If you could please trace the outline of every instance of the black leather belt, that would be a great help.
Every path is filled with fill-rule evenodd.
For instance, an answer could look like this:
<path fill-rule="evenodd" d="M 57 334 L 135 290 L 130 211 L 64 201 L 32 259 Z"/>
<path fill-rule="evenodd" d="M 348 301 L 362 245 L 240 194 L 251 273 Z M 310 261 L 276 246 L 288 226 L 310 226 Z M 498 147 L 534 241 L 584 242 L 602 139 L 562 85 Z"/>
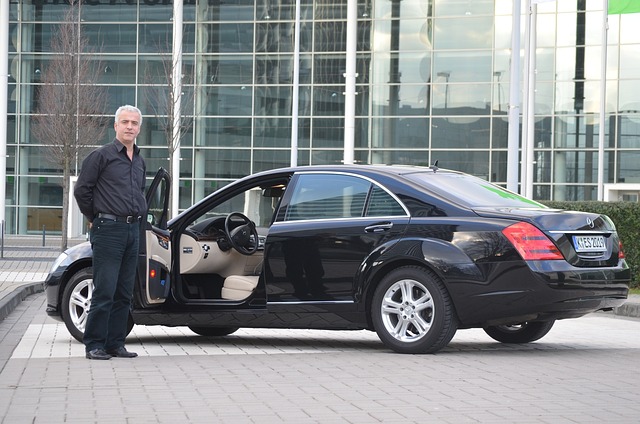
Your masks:
<path fill-rule="evenodd" d="M 140 216 L 117 216 L 112 214 L 104 213 L 98 213 L 96 218 L 103 218 L 119 222 L 123 222 L 129 224 L 137 222 L 139 222 L 141 218 Z"/>

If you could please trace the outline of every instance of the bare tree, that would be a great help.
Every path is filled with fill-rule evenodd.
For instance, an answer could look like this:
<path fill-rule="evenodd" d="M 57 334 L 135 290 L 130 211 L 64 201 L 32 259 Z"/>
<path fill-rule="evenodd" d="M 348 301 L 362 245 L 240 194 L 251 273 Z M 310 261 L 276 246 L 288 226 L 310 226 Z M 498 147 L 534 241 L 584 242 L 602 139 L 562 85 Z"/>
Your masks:
<path fill-rule="evenodd" d="M 47 68 L 43 70 L 43 84 L 36 95 L 37 107 L 34 119 L 33 134 L 45 147 L 48 159 L 62 170 L 62 183 L 63 193 L 61 250 L 67 249 L 68 241 L 67 233 L 69 210 L 70 178 L 76 166 L 91 145 L 102 139 L 106 130 L 106 124 L 100 115 L 105 113 L 107 97 L 105 89 L 97 85 L 101 65 L 96 52 L 92 50 L 87 38 L 81 33 L 79 0 L 71 0 L 69 9 L 52 37 L 52 51 L 54 55 Z"/>

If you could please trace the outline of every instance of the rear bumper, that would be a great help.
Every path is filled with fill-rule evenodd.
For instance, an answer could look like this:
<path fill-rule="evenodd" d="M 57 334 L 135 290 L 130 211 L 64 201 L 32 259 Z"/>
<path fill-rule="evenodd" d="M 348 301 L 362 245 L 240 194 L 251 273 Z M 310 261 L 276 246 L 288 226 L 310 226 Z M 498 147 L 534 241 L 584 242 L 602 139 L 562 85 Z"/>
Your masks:
<path fill-rule="evenodd" d="M 553 320 L 579 317 L 599 310 L 610 310 L 625 303 L 628 296 L 630 279 L 630 271 L 625 261 L 621 260 L 616 268 L 576 268 L 563 261 L 538 261 L 526 263 L 494 264 L 486 269 L 491 276 L 487 280 L 492 283 L 452 283 L 452 295 L 462 327 L 513 324 L 526 321 L 545 320 Z"/>

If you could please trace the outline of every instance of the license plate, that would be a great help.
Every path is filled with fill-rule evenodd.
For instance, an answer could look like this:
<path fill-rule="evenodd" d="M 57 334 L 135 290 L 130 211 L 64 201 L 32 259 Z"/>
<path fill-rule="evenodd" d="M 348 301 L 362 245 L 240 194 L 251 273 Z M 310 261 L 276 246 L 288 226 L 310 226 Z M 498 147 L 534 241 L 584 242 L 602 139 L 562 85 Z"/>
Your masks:
<path fill-rule="evenodd" d="M 604 236 L 573 236 L 574 245 L 576 252 L 596 252 L 605 251 L 606 249 L 605 241 Z"/>

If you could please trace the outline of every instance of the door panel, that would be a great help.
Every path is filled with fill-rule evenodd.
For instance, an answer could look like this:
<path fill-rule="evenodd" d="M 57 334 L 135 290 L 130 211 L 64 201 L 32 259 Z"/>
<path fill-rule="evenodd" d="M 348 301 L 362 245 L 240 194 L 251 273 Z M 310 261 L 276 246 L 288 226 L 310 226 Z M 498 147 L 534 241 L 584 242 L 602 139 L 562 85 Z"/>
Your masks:
<path fill-rule="evenodd" d="M 137 285 L 139 290 L 137 298 L 143 308 L 164 303 L 169 295 L 170 289 L 171 251 L 169 233 L 167 229 L 168 208 L 171 180 L 167 171 L 160 167 L 148 190 L 146 196 L 148 208 L 145 219 L 141 224 L 140 251 Z"/>

